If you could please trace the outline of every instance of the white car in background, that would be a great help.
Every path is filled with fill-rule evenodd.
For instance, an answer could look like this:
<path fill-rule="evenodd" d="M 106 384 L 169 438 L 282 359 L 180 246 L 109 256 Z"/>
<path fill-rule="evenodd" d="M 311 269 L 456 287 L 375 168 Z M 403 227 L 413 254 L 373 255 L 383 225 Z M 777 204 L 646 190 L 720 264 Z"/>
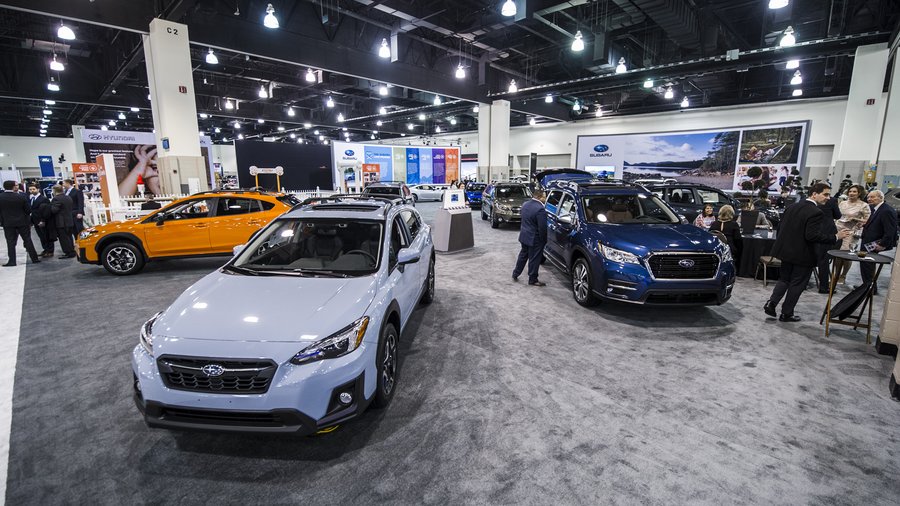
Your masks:
<path fill-rule="evenodd" d="M 419 184 L 409 186 L 415 201 L 439 201 L 443 199 L 443 195 L 449 185 L 435 184 Z"/>

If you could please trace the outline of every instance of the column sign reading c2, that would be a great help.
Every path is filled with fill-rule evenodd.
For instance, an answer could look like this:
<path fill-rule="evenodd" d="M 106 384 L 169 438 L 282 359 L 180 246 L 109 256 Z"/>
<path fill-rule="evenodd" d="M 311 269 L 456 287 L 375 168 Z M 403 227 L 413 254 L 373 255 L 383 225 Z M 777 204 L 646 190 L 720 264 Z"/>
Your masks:
<path fill-rule="evenodd" d="M 42 177 L 54 177 L 54 171 L 53 162 L 52 156 L 42 155 L 38 157 Z"/>

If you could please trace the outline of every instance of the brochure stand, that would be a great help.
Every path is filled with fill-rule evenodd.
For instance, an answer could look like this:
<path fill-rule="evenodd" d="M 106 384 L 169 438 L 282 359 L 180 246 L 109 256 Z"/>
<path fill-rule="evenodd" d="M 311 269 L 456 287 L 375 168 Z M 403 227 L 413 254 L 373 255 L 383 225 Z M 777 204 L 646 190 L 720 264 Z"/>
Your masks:
<path fill-rule="evenodd" d="M 432 231 L 435 250 L 442 252 L 454 252 L 474 247 L 474 238 L 472 224 L 471 211 L 465 201 L 464 192 L 460 190 L 447 190 L 444 194 L 443 204 L 437 213 Z"/>

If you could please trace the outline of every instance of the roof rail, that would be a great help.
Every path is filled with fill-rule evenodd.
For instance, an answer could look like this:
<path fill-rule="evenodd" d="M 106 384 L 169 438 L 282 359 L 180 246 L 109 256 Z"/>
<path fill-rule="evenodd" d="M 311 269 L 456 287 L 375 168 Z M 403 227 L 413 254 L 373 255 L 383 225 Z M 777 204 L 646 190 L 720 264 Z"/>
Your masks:
<path fill-rule="evenodd" d="M 406 199 L 394 199 L 356 194 L 336 194 L 331 196 L 321 197 L 311 197 L 304 200 L 299 204 L 292 207 L 292 210 L 307 206 L 332 203 L 341 203 L 349 201 L 359 201 L 377 204 L 383 204 L 384 209 L 387 210 L 398 200 L 406 203 Z"/>
<path fill-rule="evenodd" d="M 233 193 L 240 194 L 247 193 L 266 194 L 273 195 L 278 192 L 271 192 L 266 190 L 246 189 L 217 189 L 215 190 L 210 190 L 202 191 L 192 194 L 193 195 L 209 194 L 218 193 Z"/>
<path fill-rule="evenodd" d="M 557 188 L 567 188 L 577 192 L 580 188 L 603 187 L 611 187 L 642 186 L 619 179 L 594 179 L 587 181 L 578 181 L 561 179 L 552 181 L 548 184 L 548 189 Z"/>

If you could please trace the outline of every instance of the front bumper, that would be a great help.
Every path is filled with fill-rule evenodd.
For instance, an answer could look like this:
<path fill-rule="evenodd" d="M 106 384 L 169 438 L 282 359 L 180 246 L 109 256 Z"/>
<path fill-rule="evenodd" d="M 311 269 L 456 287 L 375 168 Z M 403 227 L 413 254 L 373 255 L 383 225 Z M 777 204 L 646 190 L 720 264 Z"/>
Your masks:
<path fill-rule="evenodd" d="M 730 300 L 735 282 L 735 269 L 733 263 L 721 264 L 714 278 L 702 280 L 686 279 L 653 279 L 648 270 L 642 265 L 626 264 L 601 259 L 594 262 L 594 283 L 596 295 L 608 299 L 637 304 L 658 305 L 720 305 Z"/>
<path fill-rule="evenodd" d="M 77 258 L 80 263 L 97 265 L 100 264 L 99 256 L 96 250 L 96 242 L 90 238 L 86 240 L 80 240 L 76 241 L 76 246 Z"/>
<path fill-rule="evenodd" d="M 521 222 L 521 215 L 518 213 L 512 213 L 514 212 L 506 213 L 498 210 L 496 213 L 497 218 L 500 222 L 509 223 L 517 223 Z"/>

